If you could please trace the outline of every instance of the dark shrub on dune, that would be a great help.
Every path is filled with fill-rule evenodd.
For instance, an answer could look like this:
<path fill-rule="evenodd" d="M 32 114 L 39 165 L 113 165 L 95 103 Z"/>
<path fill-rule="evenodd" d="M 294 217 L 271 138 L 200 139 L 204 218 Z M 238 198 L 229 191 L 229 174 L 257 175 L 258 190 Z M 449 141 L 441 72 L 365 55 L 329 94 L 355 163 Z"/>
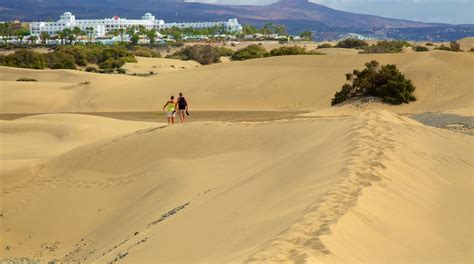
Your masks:
<path fill-rule="evenodd" d="M 408 103 L 411 101 L 415 101 L 417 99 L 411 94 L 414 92 L 415 88 L 410 80 L 406 79 L 404 75 L 399 71 L 395 65 L 386 65 L 380 66 L 376 60 L 365 64 L 365 69 L 361 71 L 355 69 L 352 73 L 346 74 L 346 80 L 352 83 L 350 84 L 345 84 L 339 92 L 338 91 L 330 104 L 335 105 L 354 97 L 373 96 L 380 97 L 382 101 L 391 104 L 397 104 Z"/>
<path fill-rule="evenodd" d="M 257 45 L 253 44 L 244 48 L 237 50 L 231 58 L 233 60 L 239 60 L 239 61 L 251 59 L 260 58 L 267 56 L 267 51 L 261 45 Z"/>
<path fill-rule="evenodd" d="M 217 52 L 218 52 L 220 56 L 225 57 L 230 57 L 234 55 L 235 51 L 231 49 L 221 46 L 222 47 L 217 48 Z M 234 45 L 235 47 L 235 44 Z"/>
<path fill-rule="evenodd" d="M 396 40 L 398 41 L 380 41 L 375 44 L 365 48 L 360 53 L 366 54 L 379 53 L 398 53 L 402 52 L 404 47 L 409 47 L 412 45 L 411 44 L 405 41 L 400 41 Z"/>
<path fill-rule="evenodd" d="M 53 69 L 77 69 L 74 56 L 69 53 L 67 53 L 63 51 L 57 51 L 50 53 L 44 54 L 44 57 L 46 61 L 47 65 L 48 68 Z"/>
<path fill-rule="evenodd" d="M 89 66 L 85 68 L 85 71 L 88 72 L 93 72 L 97 71 L 97 68 L 93 66 Z"/>
<path fill-rule="evenodd" d="M 46 67 L 53 69 L 77 69 L 77 66 L 85 66 L 89 64 L 98 64 L 100 68 L 107 69 L 110 67 L 111 69 L 120 68 L 125 62 L 137 62 L 133 53 L 122 46 L 115 45 L 111 46 L 95 45 L 77 45 L 75 46 L 57 46 L 53 52 L 43 54 L 29 50 L 19 50 L 12 54 L 5 56 L 0 56 L 0 65 L 12 67 L 30 68 L 37 69 L 43 69 Z"/>
<path fill-rule="evenodd" d="M 209 45 L 195 45 L 191 46 L 188 46 L 179 50 L 173 54 L 167 56 L 167 58 L 179 59 L 184 60 L 193 60 L 198 62 L 203 65 L 206 65 L 220 62 L 220 56 L 216 48 Z"/>
<path fill-rule="evenodd" d="M 10 54 L 5 56 L 1 56 L 0 61 L 1 65 L 11 67 L 27 68 L 38 69 L 44 69 L 46 66 L 45 60 L 42 54 L 30 50 L 22 49 Z"/>
<path fill-rule="evenodd" d="M 454 52 L 458 52 L 462 51 L 461 46 L 460 48 L 460 43 L 459 43 L 455 41 L 451 41 L 449 47 L 448 47 L 443 44 L 441 46 L 434 48 L 437 50 L 450 51 Z"/>
<path fill-rule="evenodd" d="M 283 46 L 283 47 L 272 49 L 266 56 L 272 57 L 270 56 L 278 56 L 297 55 L 324 55 L 324 54 L 319 52 L 313 51 L 307 51 L 306 48 L 297 46 L 287 47 L 288 46 Z"/>
<path fill-rule="evenodd" d="M 429 51 L 429 48 L 428 48 L 424 46 L 415 46 L 413 50 L 417 52 L 424 52 Z"/>
<path fill-rule="evenodd" d="M 347 48 L 362 49 L 365 47 L 369 46 L 369 44 L 365 41 L 357 39 L 351 38 L 349 38 L 338 42 L 335 47 L 340 48 Z"/>
<path fill-rule="evenodd" d="M 133 52 L 135 56 L 143 57 L 147 57 L 160 58 L 162 57 L 160 53 L 160 52 L 157 51 L 149 48 L 147 47 L 136 46 Z"/>
<path fill-rule="evenodd" d="M 22 77 L 18 79 L 15 81 L 22 82 L 37 82 L 37 80 L 32 78 Z"/>
<path fill-rule="evenodd" d="M 330 44 L 328 43 L 324 43 L 320 45 L 316 48 L 319 49 L 332 48 L 334 47 Z"/>

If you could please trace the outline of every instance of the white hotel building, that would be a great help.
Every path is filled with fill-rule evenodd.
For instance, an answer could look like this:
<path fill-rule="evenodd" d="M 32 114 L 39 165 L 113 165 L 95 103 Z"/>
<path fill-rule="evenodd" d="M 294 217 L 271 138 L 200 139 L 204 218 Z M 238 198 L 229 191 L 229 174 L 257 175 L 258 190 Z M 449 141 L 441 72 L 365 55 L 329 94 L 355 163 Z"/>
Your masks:
<path fill-rule="evenodd" d="M 52 22 L 34 22 L 30 23 L 30 29 L 31 35 L 38 35 L 42 32 L 47 32 L 52 35 L 56 35 L 57 32 L 67 28 L 71 28 L 78 27 L 82 30 L 86 31 L 87 28 L 93 28 L 93 36 L 98 37 L 106 36 L 106 33 L 120 29 L 125 29 L 134 26 L 136 27 L 143 26 L 147 29 L 154 29 L 159 30 L 173 27 L 186 28 L 209 28 L 215 26 L 224 26 L 225 29 L 230 32 L 242 32 L 242 27 L 236 19 L 229 19 L 228 21 L 206 22 L 176 23 L 166 23 L 162 20 L 158 20 L 152 14 L 147 13 L 140 19 L 128 19 L 115 16 L 111 18 L 99 19 L 77 19 L 76 21 L 75 15 L 69 12 L 65 12 L 58 21 Z"/>

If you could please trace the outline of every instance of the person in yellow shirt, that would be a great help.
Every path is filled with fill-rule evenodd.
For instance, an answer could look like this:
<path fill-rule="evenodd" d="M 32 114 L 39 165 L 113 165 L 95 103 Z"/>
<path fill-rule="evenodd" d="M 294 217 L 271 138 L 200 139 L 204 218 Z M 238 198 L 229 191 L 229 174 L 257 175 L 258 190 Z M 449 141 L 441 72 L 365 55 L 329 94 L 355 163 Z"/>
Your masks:
<path fill-rule="evenodd" d="M 163 111 L 166 111 L 168 120 L 168 124 L 171 125 L 175 123 L 175 118 L 176 114 L 177 104 L 175 100 L 174 101 L 174 96 L 171 96 L 171 99 L 167 101 L 163 108 Z"/>

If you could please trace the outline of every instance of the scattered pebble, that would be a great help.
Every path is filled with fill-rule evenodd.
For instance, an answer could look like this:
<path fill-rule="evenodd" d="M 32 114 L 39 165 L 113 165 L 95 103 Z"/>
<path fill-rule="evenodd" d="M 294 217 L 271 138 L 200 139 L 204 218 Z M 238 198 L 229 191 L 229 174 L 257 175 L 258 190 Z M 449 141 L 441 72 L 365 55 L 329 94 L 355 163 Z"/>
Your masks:
<path fill-rule="evenodd" d="M 415 120 L 428 126 L 436 127 L 458 132 L 464 133 L 470 135 L 474 135 L 474 117 L 468 116 L 463 116 L 454 114 L 442 113 L 436 113 L 428 112 L 411 116 L 409 117 Z"/>

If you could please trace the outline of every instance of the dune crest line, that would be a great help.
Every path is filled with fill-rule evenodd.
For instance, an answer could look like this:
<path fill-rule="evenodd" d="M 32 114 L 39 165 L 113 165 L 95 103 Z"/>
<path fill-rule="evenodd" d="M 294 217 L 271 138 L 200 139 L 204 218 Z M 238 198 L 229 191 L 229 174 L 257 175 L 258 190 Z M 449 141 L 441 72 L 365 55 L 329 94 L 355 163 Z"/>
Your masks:
<path fill-rule="evenodd" d="M 392 141 L 390 124 L 384 118 L 385 112 L 370 111 L 351 119 L 354 130 L 342 139 L 346 142 L 348 149 L 345 153 L 345 167 L 338 172 L 346 175 L 340 181 L 319 200 L 307 208 L 304 212 L 302 218 L 276 238 L 270 241 L 246 260 L 245 263 L 259 263 L 267 261 L 274 262 L 307 263 L 309 259 L 317 259 L 331 253 L 319 237 L 331 234 L 330 226 L 336 224 L 338 220 L 357 204 L 358 199 L 364 189 L 384 180 L 389 180 L 383 172 L 390 160 L 385 153 L 393 150 L 396 142 Z"/>

